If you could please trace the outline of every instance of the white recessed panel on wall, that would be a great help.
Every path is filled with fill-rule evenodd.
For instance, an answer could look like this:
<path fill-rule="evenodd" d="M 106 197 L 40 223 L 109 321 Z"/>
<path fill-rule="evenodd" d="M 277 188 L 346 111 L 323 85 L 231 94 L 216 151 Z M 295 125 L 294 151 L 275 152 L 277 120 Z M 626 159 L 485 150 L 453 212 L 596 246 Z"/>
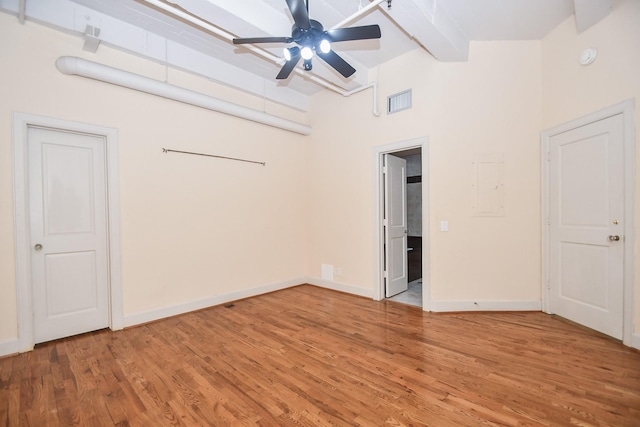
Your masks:
<path fill-rule="evenodd" d="M 472 216 L 504 216 L 504 166 L 502 153 L 491 153 L 489 154 L 477 154 L 472 164 Z"/>

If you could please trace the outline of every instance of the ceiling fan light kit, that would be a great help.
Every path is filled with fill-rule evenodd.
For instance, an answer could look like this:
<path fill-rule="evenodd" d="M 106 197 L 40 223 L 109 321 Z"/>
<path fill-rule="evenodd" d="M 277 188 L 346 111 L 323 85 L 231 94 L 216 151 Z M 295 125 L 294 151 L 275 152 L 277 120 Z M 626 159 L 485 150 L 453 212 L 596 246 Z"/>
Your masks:
<path fill-rule="evenodd" d="M 307 46 L 306 46 L 302 48 L 300 52 L 301 57 L 306 60 L 310 60 L 313 56 L 313 49 Z"/>
<path fill-rule="evenodd" d="M 370 39 L 376 39 L 381 37 L 380 27 L 376 25 L 342 28 L 337 28 L 326 31 L 321 23 L 309 18 L 308 7 L 304 0 L 285 0 L 294 20 L 294 24 L 291 31 L 291 37 L 273 37 L 233 38 L 233 44 L 280 43 L 295 43 L 299 46 L 284 49 L 284 55 L 286 62 L 275 79 L 287 79 L 302 57 L 303 61 L 303 68 L 308 71 L 312 69 L 311 60 L 315 54 L 346 78 L 350 77 L 356 70 L 335 52 L 332 48 L 332 43 L 344 41 Z"/>
<path fill-rule="evenodd" d="M 326 54 L 327 53 L 331 50 L 331 46 L 330 42 L 326 39 L 322 39 L 319 45 L 320 49 L 321 52 Z"/>

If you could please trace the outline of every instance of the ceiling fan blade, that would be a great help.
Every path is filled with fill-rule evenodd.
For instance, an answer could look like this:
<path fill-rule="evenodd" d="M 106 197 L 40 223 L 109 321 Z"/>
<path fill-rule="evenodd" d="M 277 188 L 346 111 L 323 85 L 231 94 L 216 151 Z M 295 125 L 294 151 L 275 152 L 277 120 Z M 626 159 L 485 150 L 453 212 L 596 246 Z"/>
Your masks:
<path fill-rule="evenodd" d="M 301 57 L 299 53 L 293 52 L 290 60 L 286 62 L 276 77 L 277 80 L 287 79 L 299 61 Z"/>
<path fill-rule="evenodd" d="M 369 25 L 367 26 L 352 27 L 344 28 L 340 28 L 327 31 L 331 42 L 336 42 L 353 40 L 372 39 L 381 38 L 381 33 L 379 25 Z"/>
<path fill-rule="evenodd" d="M 233 38 L 233 44 L 245 44 L 266 43 L 290 43 L 294 40 L 290 37 L 258 37 L 254 38 Z"/>
<path fill-rule="evenodd" d="M 286 0 L 287 4 L 296 24 L 298 28 L 305 29 L 310 29 L 311 27 L 308 11 L 304 0 Z"/>
<path fill-rule="evenodd" d="M 356 70 L 350 65 L 342 58 L 331 49 L 328 53 L 316 52 L 318 56 L 326 62 L 342 75 L 346 78 L 351 76 Z"/>

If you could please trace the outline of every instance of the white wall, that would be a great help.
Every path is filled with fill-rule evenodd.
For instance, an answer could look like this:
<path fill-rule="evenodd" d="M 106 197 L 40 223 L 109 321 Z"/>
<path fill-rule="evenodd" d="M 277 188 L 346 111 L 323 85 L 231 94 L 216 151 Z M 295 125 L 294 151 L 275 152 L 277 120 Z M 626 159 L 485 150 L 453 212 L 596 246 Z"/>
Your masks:
<path fill-rule="evenodd" d="M 636 229 L 640 224 L 640 175 L 638 174 L 640 162 L 640 107 L 637 102 L 640 98 L 640 1 L 634 0 L 614 1 L 614 9 L 609 16 L 581 34 L 577 35 L 573 18 L 568 19 L 545 37 L 542 42 L 542 75 L 543 107 L 542 121 L 543 129 L 547 129 L 600 110 L 611 105 L 630 99 L 635 99 L 636 166 L 635 197 L 635 221 Z M 639 332 L 640 318 L 640 263 L 637 258 L 640 251 L 640 236 L 636 230 L 635 266 L 635 332 Z M 598 55 L 594 63 L 586 67 L 579 64 L 578 59 L 581 52 L 590 46 L 597 49 Z"/>
<path fill-rule="evenodd" d="M 0 68 L 0 345 L 17 337 L 17 320 L 13 217 L 12 112 L 22 112 L 118 128 L 122 237 L 122 275 L 125 317 L 217 296 L 301 278 L 306 275 L 305 145 L 303 136 L 81 77 L 63 75 L 55 69 L 54 62 L 61 55 L 73 55 L 163 80 L 166 71 L 163 66 L 102 46 L 95 55 L 82 51 L 82 39 L 29 22 L 21 26 L 15 17 L 0 13 L 0 56 L 3 64 Z M 169 82 L 215 95 L 249 107 L 279 114 L 296 121 L 307 120 L 304 114 L 286 109 L 175 70 L 169 70 Z M 162 147 L 265 161 L 265 166 L 202 157 L 162 153 Z"/>
<path fill-rule="evenodd" d="M 541 63 L 540 42 L 527 42 L 485 42 L 472 44 L 469 61 L 465 63 L 439 63 L 419 49 L 380 66 L 375 77 L 380 83 L 380 100 L 384 109 L 386 96 L 407 89 L 413 89 L 413 109 L 377 118 L 371 114 L 371 92 L 366 92 L 344 99 L 330 93 L 317 94 L 312 103 L 313 134 L 309 142 L 310 202 L 311 237 L 309 267 L 312 276 L 319 276 L 321 262 L 341 267 L 343 275 L 335 280 L 369 290 L 374 284 L 372 227 L 373 195 L 372 147 L 425 136 L 430 138 L 429 166 L 422 174 L 429 176 L 430 222 L 422 221 L 430 230 L 430 259 L 431 300 L 436 306 L 463 306 L 474 301 L 495 302 L 540 301 L 540 183 Z M 472 161 L 480 153 L 499 153 L 504 159 L 505 187 L 505 216 L 487 218 L 473 217 L 471 207 Z M 450 231 L 446 233 L 439 231 L 440 220 L 448 220 Z"/>
<path fill-rule="evenodd" d="M 534 302 L 541 298 L 540 131 L 631 98 L 639 98 L 640 87 L 640 2 L 633 0 L 615 1 L 612 14 L 582 34 L 577 36 L 572 16 L 540 42 L 472 42 L 469 61 L 465 63 L 440 63 L 418 50 L 379 66 L 370 78 L 380 82 L 380 102 L 383 107 L 387 95 L 413 88 L 413 109 L 376 119 L 370 112 L 371 104 L 369 91 L 344 100 L 332 93 L 322 93 L 315 96 L 312 113 L 314 133 L 309 143 L 311 237 L 309 271 L 312 276 L 320 276 L 320 263 L 338 265 L 344 274 L 335 280 L 369 291 L 374 284 L 372 226 L 373 213 L 372 200 L 373 176 L 371 154 L 373 147 L 424 136 L 430 139 L 428 174 L 430 191 L 429 229 L 431 238 L 429 250 L 430 264 L 431 301 L 434 308 L 473 308 L 472 302 Z M 505 213 L 503 217 L 473 218 L 470 207 L 471 161 L 480 153 L 502 154 L 504 161 Z M 596 62 L 588 67 L 580 67 L 577 60 L 581 50 L 594 46 L 599 52 Z M 640 282 L 636 279 L 635 325 L 640 324 Z M 636 170 L 636 224 L 640 224 L 640 179 Z M 450 232 L 439 231 L 440 220 L 448 220 Z M 636 108 L 636 130 L 640 124 L 640 111 Z M 640 238 L 636 243 L 635 260 L 640 252 Z M 640 160 L 640 150 L 636 150 L 636 165 Z M 639 261 L 634 276 L 640 277 Z"/>

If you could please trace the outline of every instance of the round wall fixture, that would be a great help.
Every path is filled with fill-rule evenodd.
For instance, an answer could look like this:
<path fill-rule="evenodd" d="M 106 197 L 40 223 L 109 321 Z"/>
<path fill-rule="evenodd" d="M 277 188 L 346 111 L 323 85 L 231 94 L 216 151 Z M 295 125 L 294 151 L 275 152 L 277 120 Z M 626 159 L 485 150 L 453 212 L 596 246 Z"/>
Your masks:
<path fill-rule="evenodd" d="M 596 49 L 592 48 L 586 48 L 581 54 L 579 59 L 579 63 L 584 66 L 588 65 L 594 62 L 595 58 L 596 60 L 597 53 Z"/>

